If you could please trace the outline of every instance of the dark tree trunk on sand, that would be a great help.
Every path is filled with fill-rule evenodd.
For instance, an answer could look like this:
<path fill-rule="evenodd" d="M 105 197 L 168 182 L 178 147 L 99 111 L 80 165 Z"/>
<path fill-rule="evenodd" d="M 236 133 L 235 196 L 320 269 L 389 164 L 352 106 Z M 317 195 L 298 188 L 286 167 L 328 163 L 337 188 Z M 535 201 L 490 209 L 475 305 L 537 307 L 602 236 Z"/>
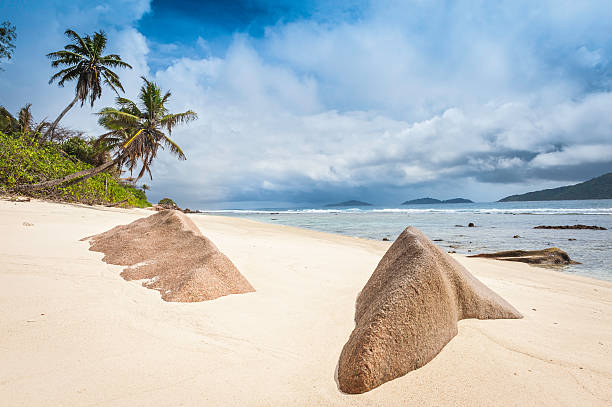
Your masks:
<path fill-rule="evenodd" d="M 58 124 L 68 111 L 75 105 L 78 100 L 78 93 L 73 100 L 60 114 L 45 133 L 44 138 L 45 139 L 50 140 L 49 136 L 51 136 L 52 138 L 55 129 Z"/>
<path fill-rule="evenodd" d="M 33 191 L 65 184 L 72 185 L 86 180 L 92 177 L 114 165 L 121 159 L 117 158 L 107 162 L 97 167 L 84 170 L 65 176 L 65 177 L 42 182 L 34 184 L 25 184 L 17 186 L 17 191 Z"/>

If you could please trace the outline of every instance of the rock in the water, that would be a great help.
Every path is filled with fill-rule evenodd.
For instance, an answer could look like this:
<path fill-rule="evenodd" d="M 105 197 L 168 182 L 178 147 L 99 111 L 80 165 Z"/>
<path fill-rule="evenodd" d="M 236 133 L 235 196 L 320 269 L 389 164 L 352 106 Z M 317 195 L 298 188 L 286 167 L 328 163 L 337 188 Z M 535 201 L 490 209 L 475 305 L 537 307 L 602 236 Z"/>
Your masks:
<path fill-rule="evenodd" d="M 475 224 L 471 222 L 469 224 L 468 222 L 468 227 L 475 227 Z"/>
<path fill-rule="evenodd" d="M 504 300 L 485 286 L 417 229 L 408 227 L 392 245 L 382 259 L 357 299 L 355 317 L 356 325 L 341 353 L 338 366 L 338 381 L 340 389 L 347 393 L 363 393 L 420 367 L 431 361 L 457 333 L 457 321 L 468 318 L 490 319 L 503 318 L 522 318 L 521 314 Z"/>
<path fill-rule="evenodd" d="M 101 234 L 90 237 L 90 250 L 105 253 L 103 260 L 110 264 L 129 266 L 120 275 L 127 280 L 135 280 L 146 279 L 142 286 L 160 291 L 162 298 L 167 301 L 186 302 L 195 302 L 214 299 L 226 295 L 253 292 L 253 288 L 232 263 L 210 240 L 203 236 L 191 219 L 179 211 L 173 210 L 165 210 L 145 218 L 137 220 L 127 225 L 121 225 Z"/>
<path fill-rule="evenodd" d="M 545 249 L 529 251 L 521 250 L 506 251 L 491 253 L 486 253 L 470 256 L 468 257 L 482 257 L 508 261 L 522 262 L 530 264 L 541 265 L 557 265 L 580 264 L 570 258 L 570 256 L 564 251 L 555 247 Z"/>
<path fill-rule="evenodd" d="M 607 230 L 607 228 L 599 226 L 593 225 L 594 226 L 589 225 L 578 224 L 574 225 L 568 225 L 554 226 L 542 225 L 534 227 L 534 229 L 544 229 L 563 230 L 567 229 L 574 230 Z"/>

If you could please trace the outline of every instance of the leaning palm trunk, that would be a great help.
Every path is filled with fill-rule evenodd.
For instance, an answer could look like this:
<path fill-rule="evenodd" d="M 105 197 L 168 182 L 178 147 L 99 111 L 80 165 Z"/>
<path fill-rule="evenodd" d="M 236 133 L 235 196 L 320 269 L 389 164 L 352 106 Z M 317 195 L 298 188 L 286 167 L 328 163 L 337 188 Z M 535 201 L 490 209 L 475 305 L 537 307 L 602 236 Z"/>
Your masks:
<path fill-rule="evenodd" d="M 104 171 L 110 167 L 117 164 L 122 158 L 118 157 L 113 160 L 107 162 L 97 167 L 91 168 L 67 175 L 65 177 L 42 182 L 34 184 L 23 184 L 18 186 L 16 190 L 23 191 L 33 191 L 57 186 L 66 184 L 71 185 L 82 182 Z"/>
<path fill-rule="evenodd" d="M 52 138 L 56 127 L 68 111 L 75 105 L 79 98 L 78 93 L 77 91 L 77 94 L 73 100 L 60 114 L 47 130 L 45 133 L 43 139 L 48 140 Z"/>

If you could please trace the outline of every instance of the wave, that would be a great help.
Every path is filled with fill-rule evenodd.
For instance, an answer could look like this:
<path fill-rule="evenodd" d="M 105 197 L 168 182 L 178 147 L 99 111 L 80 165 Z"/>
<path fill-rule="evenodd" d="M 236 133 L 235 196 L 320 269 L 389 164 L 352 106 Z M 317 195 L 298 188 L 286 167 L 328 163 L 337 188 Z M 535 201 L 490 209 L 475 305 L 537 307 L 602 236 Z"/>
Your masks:
<path fill-rule="evenodd" d="M 348 209 L 290 209 L 268 210 L 244 210 L 240 209 L 208 210 L 203 211 L 203 213 L 234 214 L 241 215 L 260 214 L 264 215 L 277 214 L 355 214 L 380 213 L 414 214 L 425 213 L 462 213 L 485 214 L 529 215 L 612 215 L 612 208 L 457 208 L 453 209 L 423 208 L 386 208 L 368 209 L 350 208 Z"/>

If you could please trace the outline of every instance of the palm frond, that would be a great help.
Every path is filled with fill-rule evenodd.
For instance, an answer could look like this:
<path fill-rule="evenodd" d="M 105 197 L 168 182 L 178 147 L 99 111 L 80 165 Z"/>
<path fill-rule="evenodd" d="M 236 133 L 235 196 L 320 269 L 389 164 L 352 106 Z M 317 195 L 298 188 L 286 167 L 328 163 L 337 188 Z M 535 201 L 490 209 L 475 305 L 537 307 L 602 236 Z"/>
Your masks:
<path fill-rule="evenodd" d="M 113 68 L 117 68 L 118 67 L 123 68 L 132 69 L 131 65 L 121 60 L 119 56 L 117 55 L 113 55 L 113 57 L 112 57 L 108 55 L 99 58 L 99 63 L 103 66 L 108 66 Z"/>
<path fill-rule="evenodd" d="M 170 149 L 171 153 L 175 154 L 181 160 L 186 160 L 186 157 L 181 148 L 171 139 L 168 136 L 164 135 L 162 139 L 163 143 Z"/>
<path fill-rule="evenodd" d="M 65 35 L 72 40 L 77 43 L 89 54 L 91 54 L 91 52 L 88 47 L 84 39 L 79 36 L 74 30 L 68 29 L 65 31 Z"/>
<path fill-rule="evenodd" d="M 197 119 L 197 114 L 193 111 L 190 110 L 182 113 L 173 114 L 169 114 L 165 116 L 160 119 L 160 124 L 167 128 L 168 132 L 171 133 L 174 127 L 179 124 L 184 124 Z"/>
<path fill-rule="evenodd" d="M 93 51 L 96 55 L 97 56 L 101 55 L 102 51 L 106 48 L 107 39 L 103 31 L 99 31 L 99 32 L 94 33 L 92 44 L 93 44 Z"/>

